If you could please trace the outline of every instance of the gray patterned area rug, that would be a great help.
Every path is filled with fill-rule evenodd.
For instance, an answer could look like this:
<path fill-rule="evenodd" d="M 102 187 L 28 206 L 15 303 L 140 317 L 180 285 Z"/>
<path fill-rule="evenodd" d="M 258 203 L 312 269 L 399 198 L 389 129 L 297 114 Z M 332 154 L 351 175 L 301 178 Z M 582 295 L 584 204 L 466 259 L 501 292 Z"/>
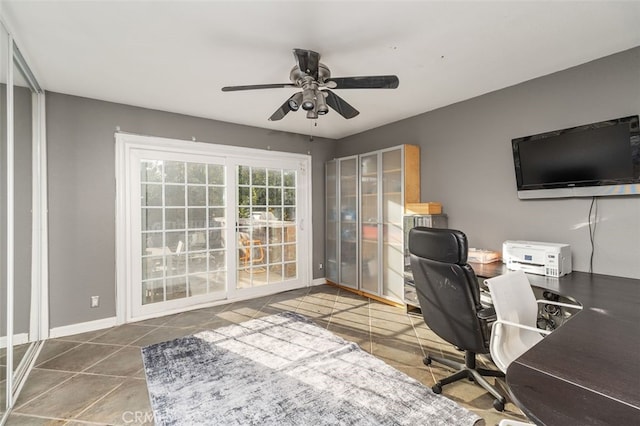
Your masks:
<path fill-rule="evenodd" d="M 145 347 L 142 351 L 150 398 L 156 424 L 161 425 L 417 425 L 473 425 L 480 417 L 443 396 L 432 393 L 430 389 L 359 348 L 357 344 L 349 342 L 314 324 L 302 315 L 286 312 Z"/>

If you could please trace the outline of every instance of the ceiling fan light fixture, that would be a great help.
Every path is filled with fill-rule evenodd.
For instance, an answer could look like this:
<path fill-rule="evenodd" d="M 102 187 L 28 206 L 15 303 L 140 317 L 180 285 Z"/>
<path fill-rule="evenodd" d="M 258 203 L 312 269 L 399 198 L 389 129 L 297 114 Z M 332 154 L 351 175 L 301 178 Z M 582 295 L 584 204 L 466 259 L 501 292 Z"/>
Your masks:
<path fill-rule="evenodd" d="M 310 111 L 314 110 L 316 105 L 315 102 L 315 92 L 312 88 L 307 88 L 303 90 L 302 109 L 307 110 L 305 111 Z"/>
<path fill-rule="evenodd" d="M 297 111 L 299 108 L 303 97 L 302 92 L 296 92 L 288 101 L 288 106 L 291 111 Z"/>
<path fill-rule="evenodd" d="M 325 94 L 323 92 L 317 91 L 316 92 L 316 110 L 318 115 L 326 115 L 329 111 L 325 98 Z"/>
<path fill-rule="evenodd" d="M 307 113 L 306 117 L 309 119 L 317 119 L 318 117 L 318 113 L 314 110 L 308 110 Z"/>

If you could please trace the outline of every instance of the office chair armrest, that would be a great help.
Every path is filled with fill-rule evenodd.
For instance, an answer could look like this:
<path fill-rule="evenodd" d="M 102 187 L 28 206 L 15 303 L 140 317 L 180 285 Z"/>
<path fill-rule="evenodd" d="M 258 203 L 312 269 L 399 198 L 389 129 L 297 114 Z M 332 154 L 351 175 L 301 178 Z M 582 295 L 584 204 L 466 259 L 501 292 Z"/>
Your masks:
<path fill-rule="evenodd" d="M 502 324 L 507 326 L 511 326 L 539 333 L 546 335 L 550 334 L 552 332 L 550 331 L 541 329 L 534 327 L 527 326 L 522 324 L 516 323 L 510 321 L 502 320 L 497 320 L 493 325 L 494 328 L 497 324 Z"/>
<path fill-rule="evenodd" d="M 569 304 L 561 302 L 552 301 L 548 300 L 536 300 L 536 302 L 540 304 L 540 303 L 553 305 L 580 310 L 582 310 L 583 307 L 580 305 Z"/>
<path fill-rule="evenodd" d="M 477 317 L 482 320 L 487 321 L 495 321 L 497 318 L 495 310 L 493 307 L 486 307 L 488 308 L 484 308 L 477 311 Z"/>

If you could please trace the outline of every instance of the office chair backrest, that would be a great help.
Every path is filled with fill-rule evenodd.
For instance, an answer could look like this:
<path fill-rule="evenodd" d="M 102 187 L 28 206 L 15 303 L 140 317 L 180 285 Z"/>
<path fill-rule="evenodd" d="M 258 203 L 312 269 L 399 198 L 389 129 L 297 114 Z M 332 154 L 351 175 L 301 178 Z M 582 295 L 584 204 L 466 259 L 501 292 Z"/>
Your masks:
<path fill-rule="evenodd" d="M 528 279 L 523 271 L 514 271 L 485 281 L 490 291 L 493 306 L 496 312 L 497 321 L 507 321 L 535 328 L 537 324 L 538 307 L 536 299 Z M 504 372 L 510 363 L 525 352 L 535 344 L 542 340 L 542 336 L 537 332 L 511 326 L 505 326 L 498 324 L 493 326 L 491 341 L 491 352 L 494 363 Z"/>
<path fill-rule="evenodd" d="M 526 275 L 523 271 L 513 271 L 484 281 L 489 288 L 497 319 L 513 322 L 533 327 L 536 327 L 538 310 L 535 296 L 529 281 Z"/>
<path fill-rule="evenodd" d="M 465 234 L 458 230 L 417 227 L 409 231 L 409 247 L 411 266 L 421 310 L 427 326 L 440 337 L 461 349 L 479 353 L 488 353 L 489 333 L 484 322 L 477 317 L 477 313 L 481 308 L 478 283 L 474 271 L 467 263 L 468 244 Z"/>

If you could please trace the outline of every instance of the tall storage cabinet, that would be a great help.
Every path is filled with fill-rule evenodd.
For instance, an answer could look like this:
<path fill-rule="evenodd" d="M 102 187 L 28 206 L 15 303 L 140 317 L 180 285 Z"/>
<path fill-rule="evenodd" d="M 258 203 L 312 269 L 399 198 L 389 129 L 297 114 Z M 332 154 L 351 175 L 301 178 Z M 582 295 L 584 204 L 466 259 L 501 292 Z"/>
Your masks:
<path fill-rule="evenodd" d="M 357 266 L 359 233 L 358 232 L 358 187 L 359 173 L 357 156 L 353 156 L 330 161 L 326 165 L 326 232 L 327 236 L 326 243 L 326 278 L 331 281 L 354 289 L 358 289 L 358 275 Z"/>
<path fill-rule="evenodd" d="M 410 145 L 400 146 L 330 161 L 326 166 L 327 203 L 326 278 L 330 281 L 368 294 L 399 303 L 404 303 L 404 245 L 403 218 L 406 203 L 419 203 L 420 189 L 419 147 Z M 357 182 L 351 182 L 355 171 Z"/>

